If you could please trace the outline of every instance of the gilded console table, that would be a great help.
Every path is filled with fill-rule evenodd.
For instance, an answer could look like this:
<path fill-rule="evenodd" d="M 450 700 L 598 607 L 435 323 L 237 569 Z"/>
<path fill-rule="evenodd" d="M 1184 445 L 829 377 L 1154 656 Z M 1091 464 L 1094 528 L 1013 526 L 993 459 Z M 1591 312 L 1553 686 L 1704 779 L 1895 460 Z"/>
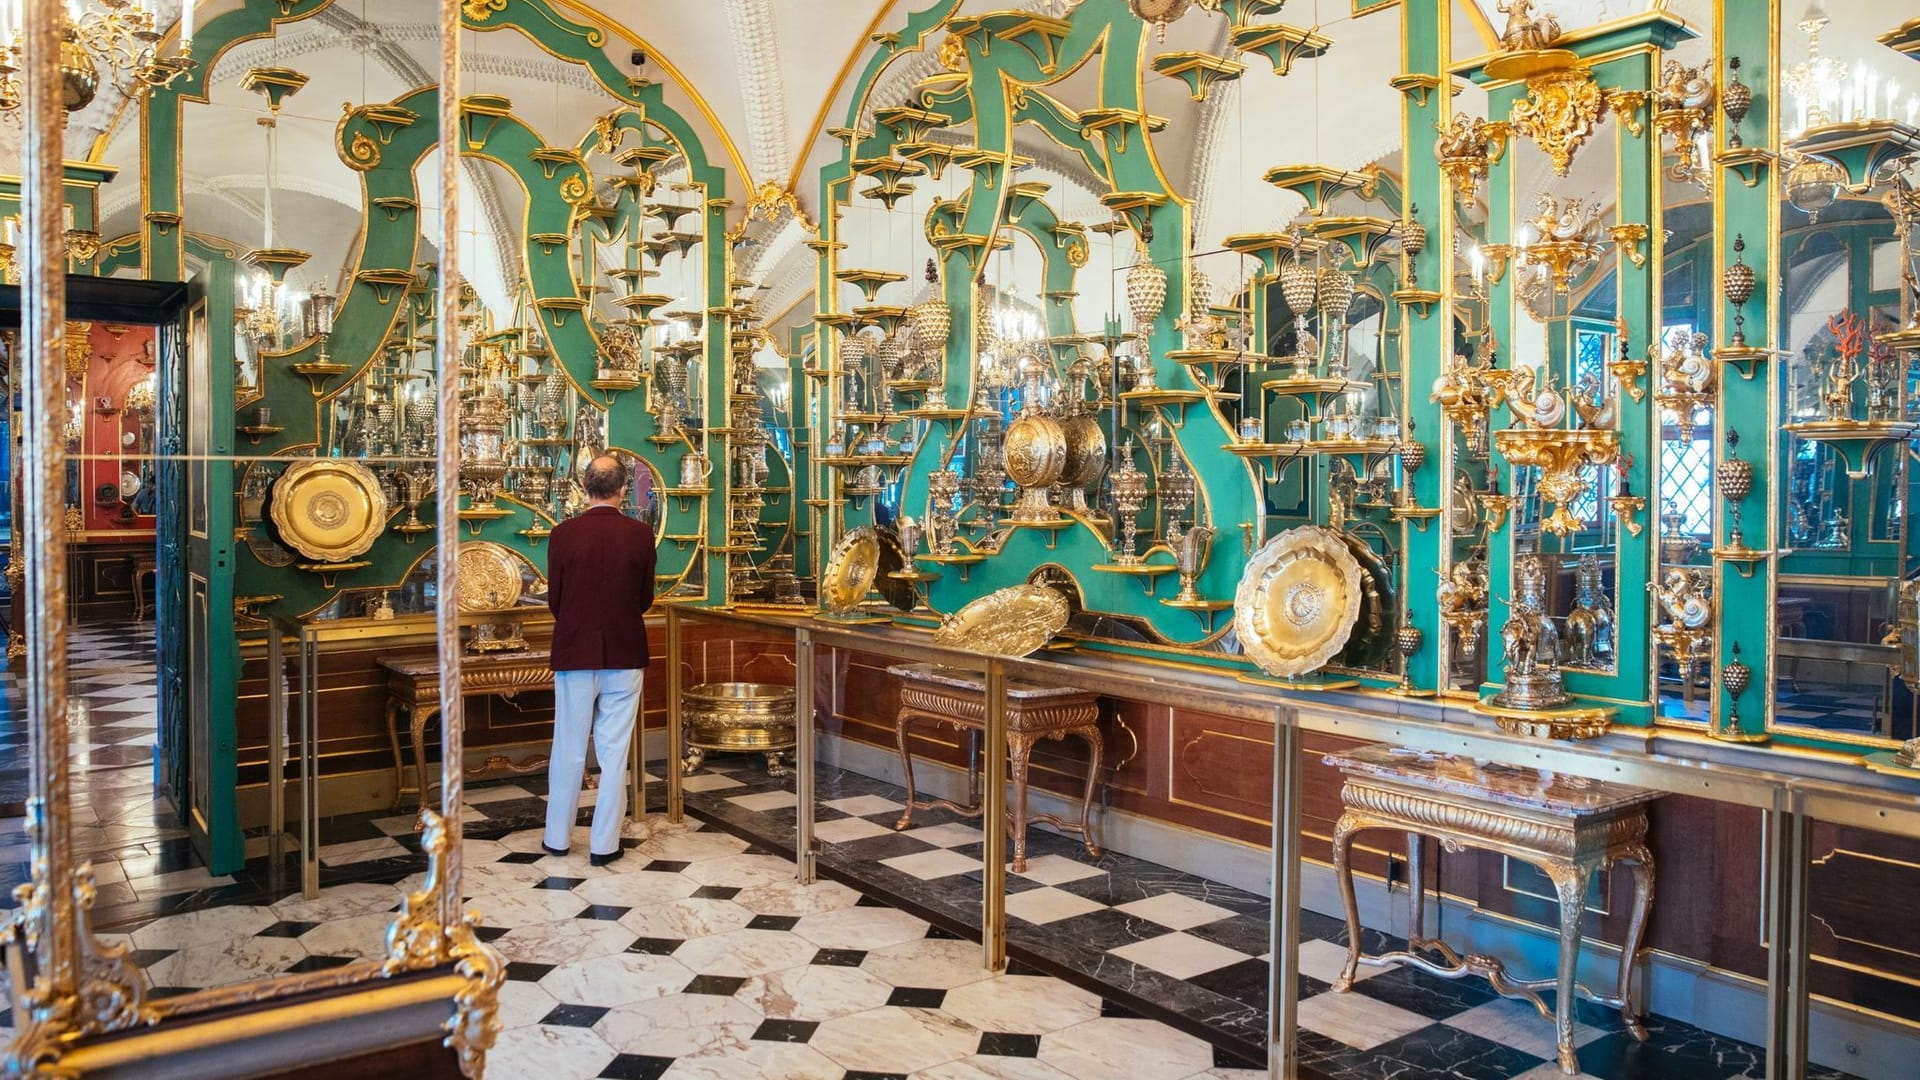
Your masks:
<path fill-rule="evenodd" d="M 424 810 L 430 786 L 425 750 L 425 728 L 440 713 L 440 662 L 434 653 L 381 658 L 378 663 L 387 673 L 388 701 L 385 712 L 393 759 L 396 787 L 393 806 L 398 807 L 409 792 L 415 794 Z M 486 694 L 512 699 L 523 691 L 552 690 L 554 683 L 548 651 L 526 651 L 464 656 L 461 665 L 462 694 Z M 482 776 L 501 766 L 519 774 L 542 768 L 549 762 L 545 755 L 536 755 L 518 763 L 503 756 L 489 758 L 484 769 L 467 771 L 469 776 Z M 399 740 L 398 723 L 401 713 L 406 713 L 413 759 L 414 783 L 408 784 Z"/>
<path fill-rule="evenodd" d="M 1515 767 L 1476 765 L 1471 759 L 1370 745 L 1323 759 L 1346 773 L 1341 797 L 1344 809 L 1333 836 L 1333 859 L 1348 922 L 1349 952 L 1335 991 L 1350 990 L 1359 962 L 1379 965 L 1400 962 L 1445 978 L 1482 975 L 1501 995 L 1526 999 L 1556 1024 L 1559 1068 L 1569 1076 L 1579 1071 L 1573 1039 L 1574 994 L 1619 1010 L 1635 1039 L 1648 1038 L 1632 995 L 1631 980 L 1652 900 L 1654 869 L 1647 843 L 1647 804 L 1660 795 L 1657 791 Z M 1554 883 L 1560 907 L 1560 949 L 1555 977 L 1525 980 L 1509 977 L 1500 959 L 1482 955 L 1460 956 L 1443 941 L 1424 936 L 1424 891 L 1420 837 L 1436 838 L 1448 852 L 1473 846 L 1538 866 Z M 1407 950 L 1362 957 L 1361 930 L 1350 859 L 1354 835 L 1369 828 L 1408 832 L 1410 914 Z M 1591 874 L 1620 862 L 1632 865 L 1634 896 L 1614 994 L 1606 997 L 1578 984 L 1576 974 L 1585 899 Z M 1538 991 L 1555 989 L 1555 1009 L 1550 1013 Z"/>
<path fill-rule="evenodd" d="M 1102 761 L 1103 741 L 1097 726 L 1098 706 L 1096 693 L 1075 688 L 1043 686 L 1011 681 L 1007 683 L 1006 722 L 1013 797 L 1009 811 L 1015 873 L 1026 869 L 1026 832 L 1028 821 L 1039 820 L 1080 836 L 1091 856 L 1102 854 L 1090 825 L 1091 805 Z M 924 720 L 968 731 L 971 739 L 986 729 L 984 683 L 971 673 L 924 664 L 892 666 L 888 671 L 903 680 L 895 736 L 903 768 L 906 806 L 895 829 L 908 829 L 914 809 L 945 808 L 971 817 L 984 814 L 978 795 L 978 768 L 970 747 L 968 764 L 970 806 L 942 799 L 916 800 L 909 732 L 914 721 Z M 1077 824 L 1051 814 L 1028 813 L 1028 768 L 1033 745 L 1043 738 L 1062 739 L 1071 734 L 1085 740 L 1091 751 Z"/>

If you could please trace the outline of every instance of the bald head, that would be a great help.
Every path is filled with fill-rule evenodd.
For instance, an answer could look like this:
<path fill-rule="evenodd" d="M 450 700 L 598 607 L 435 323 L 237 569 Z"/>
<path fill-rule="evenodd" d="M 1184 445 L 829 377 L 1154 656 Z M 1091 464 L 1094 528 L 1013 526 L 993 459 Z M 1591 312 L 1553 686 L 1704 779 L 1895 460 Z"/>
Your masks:
<path fill-rule="evenodd" d="M 608 502 L 618 499 L 628 484 L 626 468 L 620 460 L 612 455 L 602 454 L 591 460 L 584 473 L 583 485 L 588 498 L 595 502 Z"/>

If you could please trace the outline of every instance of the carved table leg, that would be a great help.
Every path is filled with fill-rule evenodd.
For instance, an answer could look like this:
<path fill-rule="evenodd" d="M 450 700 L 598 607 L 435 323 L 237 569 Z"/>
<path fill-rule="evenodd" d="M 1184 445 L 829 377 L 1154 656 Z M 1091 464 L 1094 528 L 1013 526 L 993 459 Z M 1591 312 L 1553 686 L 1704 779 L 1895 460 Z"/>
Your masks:
<path fill-rule="evenodd" d="M 1556 989 L 1555 1016 L 1559 1066 L 1563 1074 L 1575 1076 L 1580 1070 L 1573 1038 L 1577 974 L 1588 873 L 1584 866 L 1543 866 L 1555 884 L 1560 906 L 1560 942 Z"/>
<path fill-rule="evenodd" d="M 429 790 L 428 769 L 425 753 L 425 727 L 440 711 L 436 708 L 415 708 L 410 718 L 410 736 L 414 759 L 414 767 L 419 809 L 424 810 L 428 807 Z"/>
<path fill-rule="evenodd" d="M 792 774 L 792 767 L 787 760 L 787 751 L 770 751 L 765 753 L 768 777 L 775 778 L 783 778 Z"/>
<path fill-rule="evenodd" d="M 1030 735 L 1008 733 L 1009 756 L 1013 790 L 1012 821 L 1013 854 L 1012 869 L 1016 874 L 1026 870 L 1026 851 L 1028 808 L 1028 772 L 1034 737 Z M 1000 782 L 1000 778 L 996 777 L 990 782 Z"/>
<path fill-rule="evenodd" d="M 1341 974 L 1332 985 L 1333 990 L 1343 992 L 1350 990 L 1356 973 L 1361 952 L 1361 925 L 1350 861 L 1351 849 L 1355 834 L 1364 826 L 1361 820 L 1351 812 L 1345 812 L 1338 821 L 1332 839 L 1333 868 L 1340 890 L 1347 923 L 1349 941 L 1347 955 Z"/>
<path fill-rule="evenodd" d="M 896 830 L 904 830 L 910 827 L 915 799 L 915 790 L 912 757 L 909 747 L 909 730 L 913 715 L 903 712 L 896 721 L 896 743 L 903 770 L 903 780 L 905 791 L 903 811 L 895 826 Z"/>
<path fill-rule="evenodd" d="M 400 746 L 398 732 L 398 715 L 404 706 L 394 701 L 389 701 L 385 710 L 385 717 L 390 743 L 393 764 L 395 788 L 391 809 L 398 810 L 402 804 L 405 787 L 405 765 Z"/>
<path fill-rule="evenodd" d="M 702 766 L 706 753 L 706 749 L 696 746 L 689 746 L 681 763 L 682 775 L 690 774 L 696 771 Z"/>
<path fill-rule="evenodd" d="M 1090 856 L 1099 857 L 1103 852 L 1097 842 L 1090 823 L 1092 799 L 1095 793 L 1103 757 L 1103 739 L 1098 729 L 1091 726 L 1078 732 L 1089 746 L 1090 757 L 1082 799 L 1080 825 L 1083 843 Z"/>
<path fill-rule="evenodd" d="M 1409 951 L 1418 952 L 1424 943 L 1424 904 L 1423 839 L 1419 833 L 1407 832 L 1407 862 L 1409 885 L 1409 905 L 1408 944 Z"/>
<path fill-rule="evenodd" d="M 1632 979 L 1639 951 L 1642 945 L 1654 890 L 1654 868 L 1650 850 L 1643 844 L 1633 844 L 1619 857 L 1624 861 L 1631 861 L 1634 886 L 1634 894 L 1629 924 L 1622 949 L 1618 990 L 1622 1017 L 1629 1032 L 1639 1041 L 1647 1042 L 1648 1032 L 1641 1018 L 1642 1011 L 1632 994 Z"/>

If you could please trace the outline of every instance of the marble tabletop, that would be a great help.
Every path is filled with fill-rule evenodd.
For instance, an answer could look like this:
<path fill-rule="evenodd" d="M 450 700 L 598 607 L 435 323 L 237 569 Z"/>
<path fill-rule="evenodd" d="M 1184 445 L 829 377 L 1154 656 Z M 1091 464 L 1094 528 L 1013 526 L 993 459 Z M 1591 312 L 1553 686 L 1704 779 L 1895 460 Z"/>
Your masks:
<path fill-rule="evenodd" d="M 945 686 L 978 694 L 984 692 L 984 677 L 967 671 L 930 664 L 897 664 L 888 668 L 889 673 L 906 680 Z M 1007 696 L 1011 699 L 1026 701 L 1062 698 L 1086 695 L 1095 692 L 1085 689 L 1009 681 L 1006 685 Z"/>
<path fill-rule="evenodd" d="M 467 655 L 462 658 L 463 671 L 496 667 L 525 665 L 536 660 L 544 668 L 550 659 L 550 651 L 542 649 Z M 437 653 L 422 653 L 379 657 L 379 667 L 399 675 L 414 678 L 434 674 L 442 668 Z"/>
<path fill-rule="evenodd" d="M 1323 760 L 1352 776 L 1556 814 L 1577 817 L 1616 811 L 1659 798 L 1661 791 L 1457 756 L 1383 745 L 1372 745 L 1326 755 Z"/>

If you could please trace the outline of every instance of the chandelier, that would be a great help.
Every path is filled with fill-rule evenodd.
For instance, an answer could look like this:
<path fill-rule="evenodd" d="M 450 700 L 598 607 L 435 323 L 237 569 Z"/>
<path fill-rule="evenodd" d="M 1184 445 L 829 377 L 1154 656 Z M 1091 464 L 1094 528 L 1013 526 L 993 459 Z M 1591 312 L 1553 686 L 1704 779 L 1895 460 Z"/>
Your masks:
<path fill-rule="evenodd" d="M 1807 36 L 1807 58 L 1782 71 L 1781 82 L 1793 99 L 1794 118 L 1786 133 L 1790 139 L 1832 123 L 1879 120 L 1900 121 L 1912 126 L 1920 119 L 1920 94 L 1907 93 L 1903 103 L 1900 84 L 1893 77 L 1885 77 L 1863 62 L 1848 62 L 1821 55 L 1820 34 L 1830 22 L 1823 0 L 1812 0 L 1796 27 Z"/>
<path fill-rule="evenodd" d="M 182 0 L 180 19 L 180 44 L 177 54 L 162 55 L 165 34 L 158 19 L 158 0 L 66 0 L 60 15 L 60 44 L 59 67 L 63 92 L 63 108 L 69 115 L 93 102 L 104 74 L 124 93 L 149 92 L 170 85 L 195 67 L 190 55 L 193 26 L 193 0 Z M 23 57 L 25 0 L 0 0 L 0 114 L 18 123 L 23 91 L 17 77 Z"/>

